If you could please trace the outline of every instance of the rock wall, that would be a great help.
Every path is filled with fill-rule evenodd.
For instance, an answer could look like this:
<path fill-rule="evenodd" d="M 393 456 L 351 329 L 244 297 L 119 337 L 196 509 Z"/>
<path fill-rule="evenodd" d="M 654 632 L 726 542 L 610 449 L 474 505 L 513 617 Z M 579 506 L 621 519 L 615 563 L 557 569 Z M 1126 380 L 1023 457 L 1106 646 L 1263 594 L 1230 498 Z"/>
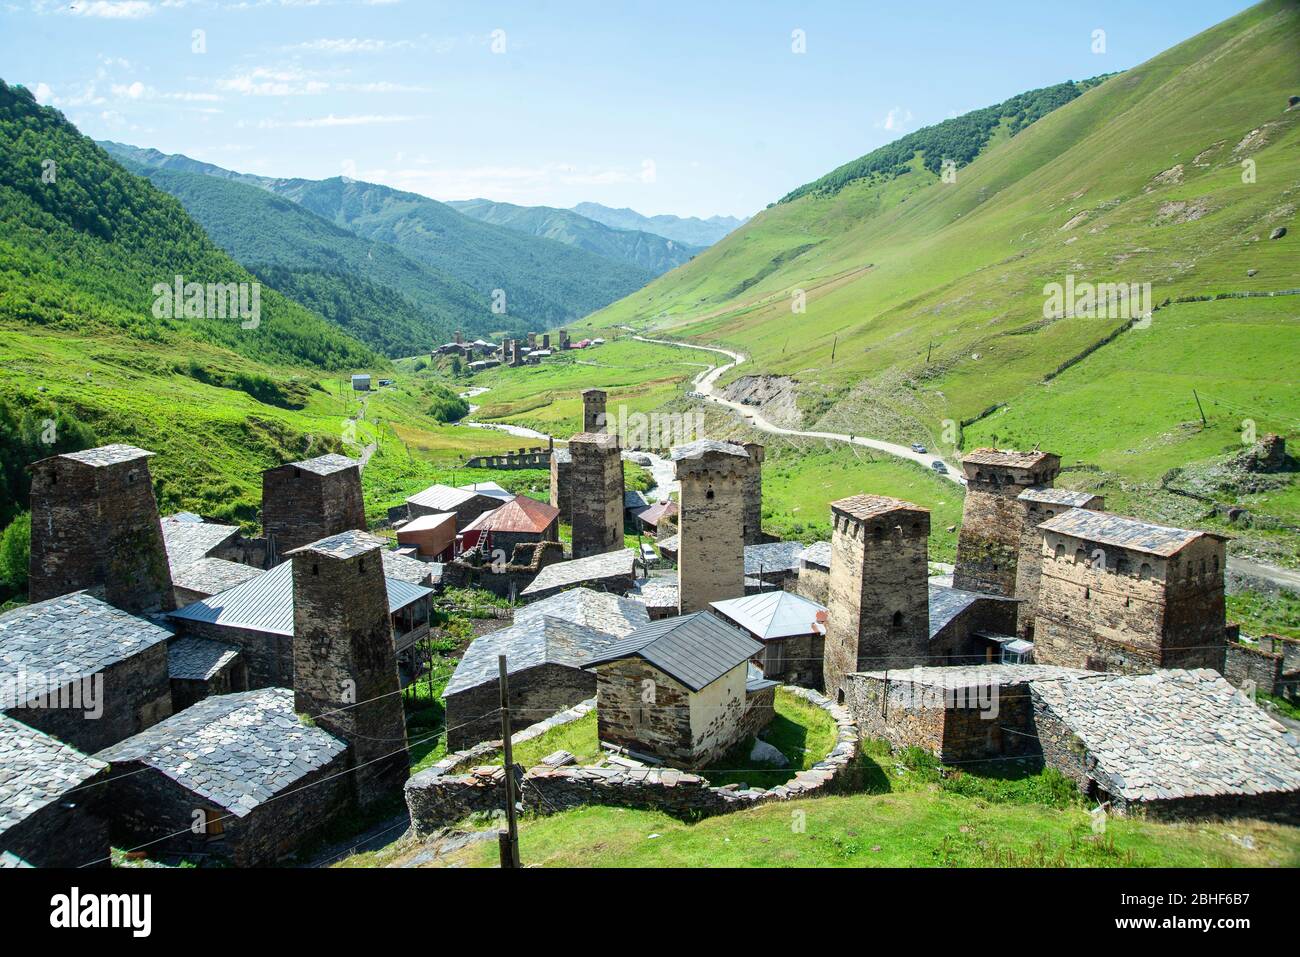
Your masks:
<path fill-rule="evenodd" d="M 557 664 L 544 664 L 509 675 L 512 732 L 522 730 L 536 722 L 539 716 L 551 714 L 576 705 L 589 698 L 596 692 L 596 677 L 593 672 Z M 497 682 L 493 680 L 445 697 L 448 749 L 462 749 L 482 741 L 494 739 L 501 733 L 500 698 Z"/>

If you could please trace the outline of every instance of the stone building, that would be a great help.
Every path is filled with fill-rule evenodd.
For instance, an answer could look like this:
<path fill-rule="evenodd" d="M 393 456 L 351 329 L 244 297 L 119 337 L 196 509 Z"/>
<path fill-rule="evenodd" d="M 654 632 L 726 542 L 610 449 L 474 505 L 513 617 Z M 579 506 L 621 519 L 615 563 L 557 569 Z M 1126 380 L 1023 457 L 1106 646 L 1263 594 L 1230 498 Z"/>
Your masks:
<path fill-rule="evenodd" d="M 513 731 L 517 731 L 594 696 L 597 678 L 581 666 L 620 638 L 649 622 L 645 607 L 631 600 L 578 587 L 519 609 L 513 625 L 476 638 L 466 650 L 444 692 L 449 750 L 459 750 L 481 741 L 500 738 L 498 655 L 506 655 Z"/>
<path fill-rule="evenodd" d="M 763 650 L 754 660 L 765 678 L 783 683 L 818 689 L 822 686 L 822 665 L 826 628 L 827 610 L 824 606 L 789 591 L 777 590 L 712 603 L 713 610 L 724 619 L 743 629 L 762 645 Z"/>
<path fill-rule="evenodd" d="M 180 513 L 161 518 L 161 526 L 171 574 L 176 608 L 235 586 L 261 573 L 266 564 L 265 539 L 248 540 L 242 537 L 239 527 L 207 522 L 193 513 Z"/>
<path fill-rule="evenodd" d="M 559 541 L 559 510 L 549 505 L 523 495 L 513 498 L 497 509 L 484 513 L 460 531 L 457 536 L 461 549 L 479 547 L 492 556 L 504 556 L 505 560 L 510 560 L 518 546 Z"/>
<path fill-rule="evenodd" d="M 1021 531 L 1021 540 L 1017 558 L 1014 596 L 1021 601 L 1015 632 L 1019 638 L 1032 642 L 1042 568 L 1042 533 L 1038 526 L 1043 522 L 1070 508 L 1082 508 L 1100 511 L 1104 506 L 1103 497 L 1092 493 L 1045 487 L 1032 487 L 1020 493 L 1018 500 L 1025 513 Z"/>
<path fill-rule="evenodd" d="M 173 714 L 180 711 L 207 697 L 248 690 L 247 670 L 238 646 L 191 635 L 172 639 L 168 648 L 168 660 Z"/>
<path fill-rule="evenodd" d="M 762 645 L 740 630 L 705 611 L 650 623 L 608 647 L 584 666 L 597 674 L 598 733 L 600 740 L 678 767 L 700 768 L 718 759 L 735 745 L 764 728 L 773 716 L 775 682 L 749 676 L 749 660 L 762 651 Z"/>
<path fill-rule="evenodd" d="M 1037 662 L 1101 671 L 1142 672 L 1157 668 L 1209 668 L 1223 672 L 1226 647 L 1224 588 L 1225 538 L 1217 534 L 1173 528 L 1086 509 L 1070 509 L 1039 525 L 1043 534 L 1042 571 L 1034 636 L 1034 657 Z"/>
<path fill-rule="evenodd" d="M 928 585 L 928 558 L 929 510 L 905 501 L 880 495 L 859 495 L 831 503 L 833 529 L 824 671 L 826 693 L 843 703 L 844 682 L 849 673 L 880 668 L 905 668 L 929 662 Z"/>
<path fill-rule="evenodd" d="M 1224 675 L 1231 684 L 1244 690 L 1249 689 L 1252 694 L 1260 693 L 1283 698 L 1295 702 L 1300 699 L 1300 639 L 1288 638 L 1276 635 L 1264 635 L 1256 639 L 1246 638 L 1228 641 Z"/>
<path fill-rule="evenodd" d="M 829 601 L 829 584 L 831 560 L 831 543 L 826 541 L 814 542 L 799 554 L 799 568 L 797 574 L 795 589 L 798 594 L 824 606 Z"/>
<path fill-rule="evenodd" d="M 607 396 L 605 391 L 594 388 L 582 390 L 583 410 L 583 427 L 582 432 L 588 434 L 601 434 L 608 433 L 606 408 Z"/>
<path fill-rule="evenodd" d="M 31 465 L 31 543 L 29 573 L 29 597 L 34 603 L 84 589 L 100 589 L 107 602 L 131 613 L 175 608 L 170 569 L 148 464 L 153 452 L 119 444 L 49 457 Z"/>
<path fill-rule="evenodd" d="M 550 461 L 550 504 L 559 510 L 562 522 L 572 525 L 572 456 L 570 450 L 566 448 L 553 448 Z"/>
<path fill-rule="evenodd" d="M 220 858 L 240 867 L 270 866 L 317 838 L 328 824 L 350 804 L 350 784 L 358 769 L 349 774 L 349 745 L 323 727 L 324 718 L 311 725 L 297 716 L 293 692 L 280 687 L 209 697 L 148 730 L 96 754 L 96 759 L 111 764 L 105 795 L 114 841 L 125 846 L 149 845 L 150 855 L 183 855 Z"/>
<path fill-rule="evenodd" d="M 795 541 L 772 541 L 744 547 L 745 588 L 747 593 L 772 589 L 796 590 L 805 544 Z"/>
<path fill-rule="evenodd" d="M 711 602 L 744 595 L 744 533 L 745 483 L 751 467 L 750 457 L 741 446 L 709 439 L 703 439 L 674 449 L 672 455 L 680 488 L 679 543 L 677 554 L 680 614 L 707 610 Z"/>
<path fill-rule="evenodd" d="M 351 778 L 357 803 L 363 809 L 400 792 L 408 772 L 406 729 L 382 560 L 383 539 L 358 531 L 347 531 L 292 551 L 293 603 L 294 711 L 305 714 L 323 729 L 349 742 L 355 770 Z"/>
<path fill-rule="evenodd" d="M 0 711 L 89 754 L 147 728 L 170 715 L 172 708 L 167 643 L 171 634 L 147 620 L 129 614 L 83 591 L 24 606 L 0 615 Z"/>
<path fill-rule="evenodd" d="M 328 454 L 308 460 L 290 463 L 262 472 L 262 521 L 274 564 L 293 550 L 315 541 L 350 530 L 366 528 L 359 461 L 335 454 Z"/>
<path fill-rule="evenodd" d="M 21 722 L 0 714 L 0 852 L 32 867 L 78 868 L 89 865 L 108 866 L 110 851 L 107 824 L 102 815 L 103 782 L 109 766 Z"/>
<path fill-rule="evenodd" d="M 765 541 L 761 526 L 762 518 L 762 467 L 765 456 L 765 448 L 760 444 L 748 441 L 743 447 L 750 460 L 750 467 L 744 480 L 744 542 L 746 546 L 758 545 Z"/>
<path fill-rule="evenodd" d="M 634 549 L 621 549 L 616 551 L 546 565 L 518 595 L 524 602 L 534 602 L 572 587 L 581 586 L 622 595 L 634 588 L 638 566 Z"/>
<path fill-rule="evenodd" d="M 586 432 L 573 436 L 569 444 L 571 460 L 570 482 L 572 486 L 572 550 L 574 559 L 623 549 L 624 535 L 623 506 L 625 489 L 623 468 L 616 436 L 603 432 Z M 588 390 L 582 394 L 586 400 L 596 390 Z M 598 393 L 602 398 L 600 417 L 603 417 L 603 393 Z"/>
<path fill-rule="evenodd" d="M 1040 451 L 1022 452 L 987 449 L 976 450 L 963 457 L 962 464 L 967 481 L 953 580 L 954 588 L 1011 597 L 1016 597 L 1017 566 L 1027 515 L 1019 497 L 1029 487 L 1051 487 L 1060 469 L 1059 455 Z"/>
<path fill-rule="evenodd" d="M 956 589 L 931 580 L 928 586 L 929 665 L 975 665 L 987 663 L 1018 664 L 1027 663 L 1032 654 L 1032 644 L 1016 637 L 1015 630 L 1019 601 L 1013 599 Z"/>

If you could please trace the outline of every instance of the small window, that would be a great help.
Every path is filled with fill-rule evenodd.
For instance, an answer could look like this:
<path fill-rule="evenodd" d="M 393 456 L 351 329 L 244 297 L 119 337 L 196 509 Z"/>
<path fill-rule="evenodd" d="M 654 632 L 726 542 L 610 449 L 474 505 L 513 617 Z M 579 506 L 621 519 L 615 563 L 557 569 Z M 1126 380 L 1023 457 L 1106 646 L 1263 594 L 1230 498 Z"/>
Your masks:
<path fill-rule="evenodd" d="M 706 500 L 714 500 L 714 490 L 709 488 L 706 492 Z"/>
<path fill-rule="evenodd" d="M 316 577 L 319 573 L 319 565 L 314 563 L 312 566 L 312 575 Z"/>
<path fill-rule="evenodd" d="M 1140 568 L 1139 575 L 1140 580 L 1149 580 L 1152 575 L 1152 566 L 1148 563 L 1143 563 Z"/>
<path fill-rule="evenodd" d="M 843 705 L 845 701 L 845 694 L 842 688 L 837 692 L 837 702 L 839 705 Z"/>
<path fill-rule="evenodd" d="M 1062 560 L 1065 555 L 1065 546 L 1061 543 L 1057 543 L 1054 550 L 1054 558 L 1057 560 Z"/>
<path fill-rule="evenodd" d="M 903 624 L 903 615 L 901 611 L 896 611 L 892 617 L 892 626 L 895 628 L 900 628 Z"/>

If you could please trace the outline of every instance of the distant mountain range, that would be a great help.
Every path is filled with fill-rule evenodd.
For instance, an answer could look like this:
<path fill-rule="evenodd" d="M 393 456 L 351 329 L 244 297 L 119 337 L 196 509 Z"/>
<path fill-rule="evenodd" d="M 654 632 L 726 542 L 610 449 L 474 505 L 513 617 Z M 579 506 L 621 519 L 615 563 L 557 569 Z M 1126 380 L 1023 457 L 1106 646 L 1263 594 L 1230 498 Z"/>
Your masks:
<path fill-rule="evenodd" d="M 644 231 L 692 246 L 707 247 L 714 244 L 749 220 L 726 216 L 714 216 L 704 220 L 697 217 L 684 218 L 672 215 L 645 216 L 629 208 L 615 209 L 591 202 L 583 202 L 573 207 L 573 211 L 592 220 L 615 229 Z"/>

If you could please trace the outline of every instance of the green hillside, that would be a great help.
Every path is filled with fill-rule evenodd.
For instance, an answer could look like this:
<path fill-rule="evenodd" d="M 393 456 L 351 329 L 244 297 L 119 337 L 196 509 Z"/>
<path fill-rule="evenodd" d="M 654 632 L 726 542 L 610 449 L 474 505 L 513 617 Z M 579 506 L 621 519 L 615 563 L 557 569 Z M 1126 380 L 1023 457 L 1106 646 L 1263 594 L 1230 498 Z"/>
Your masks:
<path fill-rule="evenodd" d="M 1300 6 L 1275 0 L 1248 10 L 1150 60 L 1072 96 L 1080 85 L 1042 90 L 906 138 L 910 156 L 894 143 L 797 190 L 682 267 L 588 319 L 594 327 L 630 327 L 737 347 L 753 360 L 729 374 L 780 373 L 795 379 L 805 427 L 925 443 L 952 454 L 943 441 L 1045 443 L 1087 469 L 1066 480 L 1103 485 L 1140 510 L 1162 464 L 1207 465 L 1240 447 L 1240 422 L 1250 417 L 1258 432 L 1296 433 L 1300 407 L 1294 364 L 1283 359 L 1300 353 L 1300 298 L 1238 298 L 1197 310 L 1179 298 L 1297 289 L 1300 285 L 1295 214 L 1300 172 L 1300 110 L 1286 110 L 1300 63 Z M 1045 317 L 1045 287 L 1069 277 L 1080 283 L 1150 283 L 1153 303 L 1174 302 L 1154 313 L 1151 327 L 1122 331 L 1127 321 L 1082 313 Z M 1189 389 L 1197 380 L 1224 400 L 1203 427 Z M 1289 514 L 1293 481 L 1253 503 L 1273 518 Z M 950 183 L 935 173 L 936 161 L 984 140 Z M 1131 373 L 1090 374 L 1119 349 Z M 1053 378 L 1059 368 L 1100 346 L 1072 375 Z M 1173 331 L 1194 324 L 1198 350 Z M 800 291 L 806 298 L 806 313 L 791 313 Z"/>
<path fill-rule="evenodd" d="M 496 224 L 527 234 L 551 239 L 589 251 L 615 261 L 629 263 L 659 275 L 687 261 L 701 249 L 648 232 L 631 229 L 614 229 L 571 210 L 548 207 L 527 207 L 481 199 L 447 203 L 454 209 L 477 220 Z"/>

